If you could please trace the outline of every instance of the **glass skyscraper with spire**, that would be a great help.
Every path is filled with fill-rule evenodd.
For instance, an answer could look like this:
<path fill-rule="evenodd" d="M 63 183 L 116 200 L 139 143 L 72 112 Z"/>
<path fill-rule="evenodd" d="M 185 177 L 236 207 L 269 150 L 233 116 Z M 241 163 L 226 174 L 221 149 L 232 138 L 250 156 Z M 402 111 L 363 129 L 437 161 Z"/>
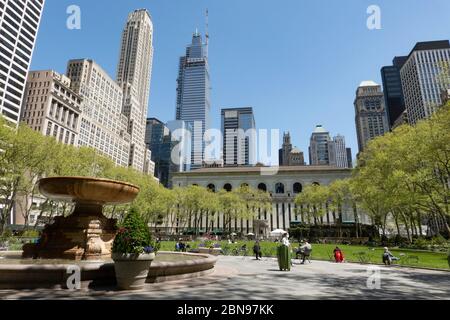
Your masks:
<path fill-rule="evenodd" d="M 206 36 L 205 44 L 197 30 L 193 35 L 191 44 L 186 47 L 186 55 L 180 58 L 177 85 L 176 120 L 181 120 L 185 122 L 187 126 L 192 128 L 191 135 L 192 139 L 191 164 L 192 169 L 200 168 L 203 164 L 205 144 L 203 139 L 205 131 L 210 128 L 210 111 L 211 107 L 210 98 L 210 81 L 208 61 L 208 36 Z"/>

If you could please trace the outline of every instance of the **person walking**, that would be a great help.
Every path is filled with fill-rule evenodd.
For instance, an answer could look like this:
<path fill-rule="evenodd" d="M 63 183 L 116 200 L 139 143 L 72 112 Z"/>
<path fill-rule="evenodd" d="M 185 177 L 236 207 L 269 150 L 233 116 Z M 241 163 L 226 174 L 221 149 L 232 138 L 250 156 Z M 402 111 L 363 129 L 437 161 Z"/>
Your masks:
<path fill-rule="evenodd" d="M 260 260 L 260 257 L 262 260 L 262 256 L 260 244 L 258 240 L 257 239 L 253 247 L 253 251 L 256 257 L 256 260 Z"/>
<path fill-rule="evenodd" d="M 290 244 L 287 233 L 284 233 L 281 238 L 280 243 L 277 249 L 277 255 L 280 271 L 290 271 L 291 265 L 291 259 Z"/>

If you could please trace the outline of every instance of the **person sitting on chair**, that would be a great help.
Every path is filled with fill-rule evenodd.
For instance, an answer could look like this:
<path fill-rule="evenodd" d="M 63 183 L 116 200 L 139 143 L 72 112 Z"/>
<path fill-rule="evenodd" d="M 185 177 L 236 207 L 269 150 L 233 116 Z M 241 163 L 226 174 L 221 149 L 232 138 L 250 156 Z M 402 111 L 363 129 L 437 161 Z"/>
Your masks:
<path fill-rule="evenodd" d="M 387 265 L 391 265 L 393 261 L 398 261 L 399 259 L 392 254 L 386 246 L 384 249 L 384 252 L 382 258 L 384 264 Z"/>
<path fill-rule="evenodd" d="M 342 263 L 344 260 L 344 256 L 342 250 L 338 247 L 337 246 L 334 250 L 334 255 L 336 263 Z"/>
<path fill-rule="evenodd" d="M 300 248 L 300 253 L 302 260 L 301 264 L 304 264 L 306 259 L 308 259 L 308 262 L 312 251 L 312 247 L 311 244 L 307 243 L 309 242 L 305 240 L 303 245 Z"/>

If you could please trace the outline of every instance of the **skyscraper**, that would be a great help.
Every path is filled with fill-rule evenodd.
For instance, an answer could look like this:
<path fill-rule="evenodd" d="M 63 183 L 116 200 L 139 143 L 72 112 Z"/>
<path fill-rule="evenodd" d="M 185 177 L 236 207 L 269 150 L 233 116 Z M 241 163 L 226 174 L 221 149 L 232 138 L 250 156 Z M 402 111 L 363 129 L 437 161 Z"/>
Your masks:
<path fill-rule="evenodd" d="M 124 166 L 128 166 L 130 148 L 130 135 L 128 132 L 128 120 L 126 116 L 121 113 L 122 109 L 123 95 L 121 87 L 97 64 L 93 61 L 87 59 L 69 60 L 66 74 L 71 80 L 70 88 L 83 99 L 79 137 L 78 145 L 92 147 L 113 160 L 117 165 Z"/>
<path fill-rule="evenodd" d="M 349 166 L 347 155 L 347 150 L 345 141 L 345 137 L 341 135 L 337 135 L 337 136 L 333 138 L 334 146 L 335 146 L 336 160 L 336 166 L 339 168 L 348 168 Z"/>
<path fill-rule="evenodd" d="M 304 159 L 304 154 L 299 148 L 294 148 L 291 142 L 291 138 L 289 132 L 283 134 L 283 142 L 282 147 L 279 151 L 279 166 L 302 166 L 306 165 Z"/>
<path fill-rule="evenodd" d="M 256 165 L 256 131 L 254 115 L 252 107 L 248 107 L 244 108 L 230 108 L 222 109 L 221 113 L 223 142 L 223 158 L 225 166 L 252 165 Z"/>
<path fill-rule="evenodd" d="M 174 167 L 173 172 L 181 172 L 190 171 L 191 161 L 191 144 L 192 140 L 190 135 L 191 127 L 185 122 L 181 120 L 173 120 L 166 123 L 166 125 L 170 132 L 171 136 L 171 140 L 174 144 L 171 153 L 171 162 Z M 169 187 L 171 184 L 171 179 L 169 179 Z"/>
<path fill-rule="evenodd" d="M 309 151 L 310 165 L 315 166 L 321 165 L 336 166 L 336 153 L 334 141 L 332 140 L 328 131 L 324 129 L 322 125 L 317 125 L 314 131 L 311 136 L 310 143 Z"/>
<path fill-rule="evenodd" d="M 291 141 L 290 133 L 288 131 L 287 133 L 283 133 L 283 142 L 282 147 L 279 151 L 279 166 L 287 166 L 289 162 L 289 155 L 293 148 Z"/>
<path fill-rule="evenodd" d="M 346 148 L 347 154 L 348 168 L 353 168 L 353 162 L 352 153 L 352 149 L 350 148 Z"/>
<path fill-rule="evenodd" d="M 356 92 L 356 96 L 354 104 L 355 110 L 355 118 L 357 133 L 359 152 L 363 152 L 368 142 L 378 136 L 384 135 L 389 129 L 387 114 L 386 112 L 384 96 L 380 85 L 372 81 L 363 81 L 359 86 Z"/>
<path fill-rule="evenodd" d="M 450 41 L 441 41 L 421 42 L 416 44 L 409 55 L 400 72 L 408 119 L 411 124 L 415 124 L 422 119 L 427 118 L 437 110 L 442 104 L 442 100 L 441 96 L 442 90 L 450 89 L 450 74 L 443 72 L 450 62 Z"/>
<path fill-rule="evenodd" d="M 205 145 L 203 139 L 205 131 L 210 128 L 210 111 L 211 107 L 210 100 L 210 82 L 207 47 L 208 45 L 208 35 L 206 38 L 206 44 L 203 43 L 201 35 L 197 31 L 193 34 L 192 43 L 186 48 L 186 55 L 180 58 L 177 82 L 176 119 L 185 121 L 187 127 L 192 127 L 192 137 L 191 168 L 201 168 L 204 157 L 204 149 Z"/>
<path fill-rule="evenodd" d="M 2 0 L 0 3 L 0 114 L 10 121 L 17 124 L 20 119 L 22 105 L 27 76 L 31 62 L 45 0 Z"/>
<path fill-rule="evenodd" d="M 392 66 L 386 66 L 381 69 L 381 73 L 383 86 L 383 90 L 385 99 L 385 103 L 388 117 L 390 130 L 392 129 L 398 118 L 402 116 L 402 114 L 405 110 L 405 105 L 403 92 L 400 73 L 400 70 L 406 61 L 408 57 L 395 57 Z"/>
<path fill-rule="evenodd" d="M 176 165 L 171 162 L 171 152 L 176 143 L 177 142 L 171 140 L 171 133 L 168 127 L 161 121 L 155 118 L 147 118 L 146 133 L 146 142 L 147 146 L 151 151 L 151 159 L 155 164 L 155 177 L 166 187 L 170 186 L 171 173 L 179 171 Z"/>
<path fill-rule="evenodd" d="M 117 82 L 123 91 L 123 103 L 122 112 L 128 119 L 128 131 L 131 137 L 131 141 L 128 162 L 130 166 L 140 171 L 144 171 L 146 161 L 150 154 L 146 151 L 145 138 L 146 123 L 149 99 L 153 56 L 153 24 L 150 15 L 146 9 L 139 9 L 129 14 L 125 27 L 122 34 L 120 57 L 117 70 Z"/>

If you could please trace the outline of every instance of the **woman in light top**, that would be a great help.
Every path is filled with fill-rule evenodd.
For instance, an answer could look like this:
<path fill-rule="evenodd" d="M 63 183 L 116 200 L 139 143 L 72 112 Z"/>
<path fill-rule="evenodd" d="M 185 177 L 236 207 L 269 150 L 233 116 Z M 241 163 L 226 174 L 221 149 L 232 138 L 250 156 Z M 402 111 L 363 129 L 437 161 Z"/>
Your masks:
<path fill-rule="evenodd" d="M 290 247 L 290 242 L 288 238 L 288 234 L 286 233 L 284 233 L 281 239 L 281 244 L 286 245 L 284 246 Z"/>
<path fill-rule="evenodd" d="M 290 243 L 288 238 L 287 233 L 284 233 L 280 241 L 280 244 L 277 249 L 277 255 L 280 271 L 290 271 L 291 265 L 291 256 Z"/>

